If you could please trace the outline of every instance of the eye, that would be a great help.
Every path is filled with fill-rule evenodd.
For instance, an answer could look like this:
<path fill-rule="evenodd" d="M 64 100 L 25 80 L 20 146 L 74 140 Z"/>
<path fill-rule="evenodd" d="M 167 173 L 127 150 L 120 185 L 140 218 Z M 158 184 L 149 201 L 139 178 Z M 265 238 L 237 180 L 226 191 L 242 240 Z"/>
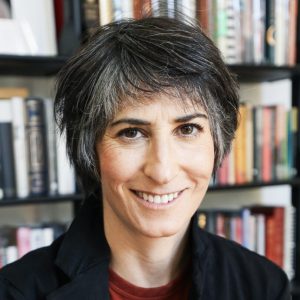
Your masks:
<path fill-rule="evenodd" d="M 139 138 L 143 135 L 142 134 L 138 128 L 127 128 L 122 130 L 117 134 L 120 138 L 121 137 L 128 139 L 134 139 Z"/>
<path fill-rule="evenodd" d="M 186 136 L 194 136 L 198 134 L 199 132 L 203 131 L 203 127 L 197 124 L 192 124 L 186 124 L 182 125 L 179 129 L 180 129 L 180 134 Z"/>

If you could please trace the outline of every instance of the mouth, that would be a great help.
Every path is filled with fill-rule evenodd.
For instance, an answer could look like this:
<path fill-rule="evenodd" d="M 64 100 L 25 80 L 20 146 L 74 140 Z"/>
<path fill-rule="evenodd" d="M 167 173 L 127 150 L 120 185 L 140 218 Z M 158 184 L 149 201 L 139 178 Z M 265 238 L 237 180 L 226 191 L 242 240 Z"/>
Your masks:
<path fill-rule="evenodd" d="M 180 196 L 183 192 L 184 190 L 179 191 L 177 192 L 165 194 L 156 194 L 148 193 L 140 191 L 135 190 L 131 190 L 131 192 L 133 192 L 137 198 L 150 205 L 161 206 L 165 206 L 170 204 L 176 201 Z"/>

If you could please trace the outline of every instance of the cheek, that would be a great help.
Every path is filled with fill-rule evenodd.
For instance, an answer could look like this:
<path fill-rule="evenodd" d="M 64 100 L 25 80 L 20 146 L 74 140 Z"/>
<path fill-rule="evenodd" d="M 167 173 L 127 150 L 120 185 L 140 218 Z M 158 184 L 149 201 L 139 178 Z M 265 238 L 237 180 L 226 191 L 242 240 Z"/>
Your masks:
<path fill-rule="evenodd" d="M 119 183 L 123 183 L 131 179 L 138 170 L 139 168 L 139 162 L 138 155 L 133 155 L 132 151 L 126 151 L 117 147 L 110 147 L 107 145 L 103 145 L 105 146 L 98 147 L 97 150 L 99 161 L 100 166 L 100 170 L 102 182 L 108 182 L 111 184 L 117 185 Z"/>
<path fill-rule="evenodd" d="M 201 178 L 210 179 L 213 170 L 214 164 L 214 148 L 212 140 L 208 140 L 208 141 L 199 143 L 193 147 L 181 151 L 181 160 L 185 162 L 184 164 L 188 173 L 192 176 L 196 178 Z"/>

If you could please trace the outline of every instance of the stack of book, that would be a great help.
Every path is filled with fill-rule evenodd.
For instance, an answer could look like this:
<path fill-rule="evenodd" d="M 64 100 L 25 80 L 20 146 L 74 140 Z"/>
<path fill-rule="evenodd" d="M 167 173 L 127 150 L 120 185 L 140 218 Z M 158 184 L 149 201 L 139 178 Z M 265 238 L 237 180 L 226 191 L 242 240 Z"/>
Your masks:
<path fill-rule="evenodd" d="M 75 178 L 74 170 L 70 165 L 66 153 L 65 141 L 63 137 L 59 135 L 54 122 L 53 111 L 53 100 L 34 97 L 30 97 L 27 89 L 23 88 L 0 88 L 0 199 L 23 198 L 31 196 L 51 195 L 62 194 L 60 195 L 73 194 L 76 192 Z"/>
<path fill-rule="evenodd" d="M 161 15 L 171 17 L 184 18 L 188 21 L 197 22 L 201 25 L 204 30 L 215 42 L 223 54 L 225 61 L 229 64 L 237 64 L 246 63 L 257 64 L 268 63 L 278 65 L 294 65 L 296 62 L 296 26 L 298 0 L 279 1 L 273 0 L 162 0 L 127 0 L 123 1 L 117 0 L 85 0 L 83 6 L 83 21 L 84 27 L 87 31 L 91 31 L 97 25 L 102 25 L 125 18 L 134 18 L 138 19 L 144 16 L 157 16 Z"/>
<path fill-rule="evenodd" d="M 24 225 L 16 227 L 8 226 L 0 228 L 0 268 L 4 266 L 9 263 L 13 262 L 29 252 L 38 248 L 47 246 L 51 244 L 57 237 L 64 233 L 66 229 L 66 225 L 58 223 L 52 223 L 50 224 L 45 224 L 37 226 L 30 226 Z"/>
<path fill-rule="evenodd" d="M 251 182 L 269 182 L 290 179 L 296 175 L 296 170 L 295 165 L 297 150 L 298 111 L 297 108 L 287 109 L 282 105 L 262 106 L 253 106 L 250 104 L 242 104 L 240 108 L 240 123 L 230 153 L 224 160 L 220 168 L 217 173 L 215 184 L 220 185 L 224 185 L 243 184 Z"/>
<path fill-rule="evenodd" d="M 258 206 L 246 207 L 236 210 L 219 210 L 215 209 L 199 211 L 198 223 L 201 228 L 210 232 L 234 241 L 255 252 L 266 257 L 271 260 L 286 271 L 289 277 L 292 278 L 294 274 L 294 266 L 293 262 L 295 245 L 294 240 L 294 216 L 295 212 L 294 207 L 290 206 Z"/>

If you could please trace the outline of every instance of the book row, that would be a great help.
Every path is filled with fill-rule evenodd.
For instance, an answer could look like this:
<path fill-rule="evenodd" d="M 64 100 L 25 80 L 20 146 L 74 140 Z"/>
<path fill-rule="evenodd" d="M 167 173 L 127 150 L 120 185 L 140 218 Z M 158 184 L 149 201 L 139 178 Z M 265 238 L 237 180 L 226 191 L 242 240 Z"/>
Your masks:
<path fill-rule="evenodd" d="M 91 31 L 94 25 L 98 23 L 102 25 L 125 18 L 134 18 L 138 19 L 146 15 L 175 17 L 180 18 L 186 16 L 188 21 L 197 22 L 202 26 L 205 31 L 215 42 L 223 54 L 226 63 L 231 64 L 250 63 L 255 64 L 268 63 L 278 65 L 293 65 L 296 61 L 296 38 L 297 10 L 298 0 L 277 1 L 275 0 L 218 0 L 214 1 L 206 0 L 128 0 L 124 1 L 116 0 L 95 0 L 93 1 L 84 1 L 83 10 L 83 20 L 86 27 Z"/>
<path fill-rule="evenodd" d="M 290 179 L 296 175 L 296 170 L 295 168 L 297 149 L 298 112 L 297 108 L 286 109 L 283 105 L 261 106 L 254 106 L 250 104 L 242 104 L 240 107 L 240 121 L 236 136 L 233 142 L 231 151 L 224 160 L 216 175 L 215 182 L 216 185 L 225 185 L 242 184 L 250 182 L 269 182 Z"/>
<path fill-rule="evenodd" d="M 52 224 L 46 224 L 39 226 L 29 226 L 9 227 L 7 226 L 0 228 L 0 268 L 6 265 L 6 264 L 11 263 L 22 257 L 24 255 L 31 251 L 41 247 L 44 247 L 49 245 L 66 230 L 66 225 L 57 223 Z"/>
<path fill-rule="evenodd" d="M 24 198 L 31 196 L 66 194 L 74 194 L 76 191 L 75 176 L 73 168 L 71 167 L 67 158 L 64 136 L 59 135 L 55 125 L 53 114 L 53 100 L 33 97 L 27 97 L 27 89 L 18 88 L 0 88 L 0 198 L 8 199 L 13 198 Z"/>
<path fill-rule="evenodd" d="M 199 210 L 198 223 L 201 228 L 210 232 L 234 241 L 242 245 L 248 249 L 266 257 L 285 270 L 291 280 L 294 275 L 294 250 L 295 246 L 294 239 L 294 208 L 291 206 L 255 206 L 251 207 L 246 207 L 236 210 Z"/>
<path fill-rule="evenodd" d="M 113 0 L 74 0 L 70 1 L 54 0 L 11 0 L 11 6 L 4 2 L 0 9 L 0 34 L 6 42 L 0 45 L 0 53 L 26 55 L 70 55 L 79 47 L 82 40 L 94 30 L 96 26 L 105 24 L 125 18 L 134 18 L 138 19 L 144 16 L 152 16 L 166 15 L 173 17 L 182 18 L 183 15 L 193 22 L 198 22 L 209 36 L 213 39 L 223 54 L 225 61 L 229 64 L 251 63 L 255 64 L 268 63 L 278 65 L 292 65 L 296 63 L 296 37 L 298 0 L 279 1 L 275 0 L 217 0 L 213 1 L 207 0 Z"/>

